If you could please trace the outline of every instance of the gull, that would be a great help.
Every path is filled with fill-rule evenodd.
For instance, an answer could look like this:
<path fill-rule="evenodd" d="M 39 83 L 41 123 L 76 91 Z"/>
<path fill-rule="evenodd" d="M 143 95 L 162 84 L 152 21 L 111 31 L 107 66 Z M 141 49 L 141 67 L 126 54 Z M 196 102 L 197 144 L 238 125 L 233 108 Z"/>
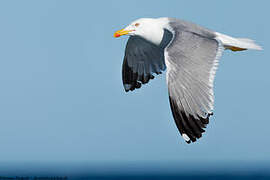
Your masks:
<path fill-rule="evenodd" d="M 122 81 L 126 92 L 140 88 L 142 84 L 148 83 L 156 75 L 161 74 L 166 68 L 166 79 L 168 88 L 170 105 L 176 125 L 183 139 L 188 143 L 194 142 L 202 136 L 209 121 L 209 117 L 213 115 L 214 101 L 213 85 L 216 72 L 220 58 L 224 50 L 241 51 L 249 49 L 262 50 L 260 46 L 255 44 L 253 40 L 245 38 L 236 38 L 210 30 L 192 23 L 174 18 L 162 17 L 164 18 L 142 18 L 134 21 L 126 27 L 114 33 L 114 37 L 119 37 L 123 35 L 128 35 L 130 36 L 126 45 L 122 70 Z"/>

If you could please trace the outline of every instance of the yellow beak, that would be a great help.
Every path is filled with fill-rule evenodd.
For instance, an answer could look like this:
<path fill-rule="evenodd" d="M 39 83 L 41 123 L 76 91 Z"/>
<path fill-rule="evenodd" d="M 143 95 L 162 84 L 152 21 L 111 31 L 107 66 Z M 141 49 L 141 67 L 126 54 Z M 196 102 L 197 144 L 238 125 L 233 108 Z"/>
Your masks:
<path fill-rule="evenodd" d="M 131 30 L 126 30 L 122 29 L 120 30 L 115 32 L 114 35 L 115 39 L 116 37 L 120 37 L 120 36 L 129 34 L 129 32 L 133 31 Z"/>

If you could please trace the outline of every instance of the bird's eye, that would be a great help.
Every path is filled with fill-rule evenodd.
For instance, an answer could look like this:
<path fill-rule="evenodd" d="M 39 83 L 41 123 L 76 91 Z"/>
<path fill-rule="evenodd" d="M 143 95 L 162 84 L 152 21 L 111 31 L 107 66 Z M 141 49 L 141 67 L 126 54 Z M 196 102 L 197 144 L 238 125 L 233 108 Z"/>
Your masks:
<path fill-rule="evenodd" d="M 135 26 L 137 27 L 141 24 L 138 23 L 136 23 Z"/>

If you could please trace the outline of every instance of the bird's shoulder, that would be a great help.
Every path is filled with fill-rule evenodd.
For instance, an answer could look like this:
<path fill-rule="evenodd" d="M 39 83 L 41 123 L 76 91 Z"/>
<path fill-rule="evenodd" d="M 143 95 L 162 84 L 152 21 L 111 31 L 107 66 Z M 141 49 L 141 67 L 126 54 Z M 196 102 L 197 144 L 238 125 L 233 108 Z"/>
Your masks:
<path fill-rule="evenodd" d="M 183 31 L 193 33 L 198 35 L 201 36 L 213 39 L 216 37 L 215 32 L 209 29 L 199 25 L 195 24 L 196 23 L 186 21 L 181 19 L 173 18 L 168 18 L 168 26 L 167 24 L 168 30 L 169 30 L 173 32 L 174 34 L 178 34 L 182 32 Z"/>

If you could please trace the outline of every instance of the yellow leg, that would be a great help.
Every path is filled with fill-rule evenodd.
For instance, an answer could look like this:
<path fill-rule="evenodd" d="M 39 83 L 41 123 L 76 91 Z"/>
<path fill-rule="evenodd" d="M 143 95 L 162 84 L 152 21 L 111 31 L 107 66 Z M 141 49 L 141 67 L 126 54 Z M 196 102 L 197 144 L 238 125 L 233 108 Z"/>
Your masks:
<path fill-rule="evenodd" d="M 241 51 L 246 50 L 248 49 L 242 48 L 231 46 L 225 46 L 225 49 L 230 49 L 232 51 Z"/>

